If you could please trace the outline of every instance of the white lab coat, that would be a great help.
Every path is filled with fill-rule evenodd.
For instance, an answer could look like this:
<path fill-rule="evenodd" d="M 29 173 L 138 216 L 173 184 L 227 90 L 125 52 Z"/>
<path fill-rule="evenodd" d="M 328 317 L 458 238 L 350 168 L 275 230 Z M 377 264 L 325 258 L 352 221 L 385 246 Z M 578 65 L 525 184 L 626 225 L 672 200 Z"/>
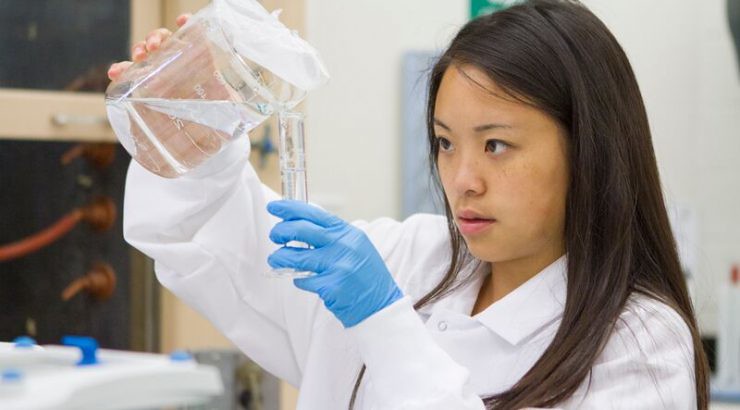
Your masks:
<path fill-rule="evenodd" d="M 236 346 L 269 372 L 299 388 L 298 409 L 346 409 L 354 382 L 363 362 L 368 366 L 358 398 L 356 409 L 483 409 L 480 397 L 502 391 L 513 385 L 539 358 L 559 327 L 566 291 L 564 257 L 476 316 L 469 316 L 488 266 L 469 264 L 464 273 L 475 275 L 474 281 L 415 313 L 412 303 L 431 289 L 444 274 L 450 254 L 444 218 L 432 215 L 416 215 L 401 223 L 388 219 L 358 223 L 379 250 L 405 297 L 351 328 L 346 330 L 315 295 L 295 288 L 290 279 L 276 279 L 264 275 L 269 269 L 265 259 L 277 247 L 268 240 L 268 232 L 277 220 L 266 212 L 266 203 L 278 196 L 260 183 L 252 167 L 244 160 L 232 162 L 248 150 L 247 140 L 237 141 L 208 166 L 233 162 L 224 169 L 204 169 L 193 175 L 174 180 L 160 179 L 132 162 L 127 180 L 124 217 L 126 240 L 156 261 L 156 273 L 161 283 L 214 323 Z M 605 409 L 695 409 L 692 341 L 687 327 L 672 308 L 638 295 L 630 300 L 602 354 L 594 365 L 591 377 L 562 408 Z"/>

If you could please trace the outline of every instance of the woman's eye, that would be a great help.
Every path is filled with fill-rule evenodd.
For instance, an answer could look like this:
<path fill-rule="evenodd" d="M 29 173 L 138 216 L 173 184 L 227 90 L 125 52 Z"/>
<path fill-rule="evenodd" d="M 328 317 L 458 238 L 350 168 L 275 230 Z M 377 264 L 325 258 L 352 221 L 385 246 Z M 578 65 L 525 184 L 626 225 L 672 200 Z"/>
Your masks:
<path fill-rule="evenodd" d="M 450 141 L 447 139 L 443 137 L 437 137 L 437 143 L 440 150 L 441 151 L 448 151 L 452 149 L 452 145 Z"/>
<path fill-rule="evenodd" d="M 493 140 L 490 140 L 486 141 L 486 146 L 485 148 L 487 152 L 490 152 L 494 154 L 499 154 L 505 151 L 509 148 L 508 144 L 505 143 L 499 140 L 491 139 Z"/>

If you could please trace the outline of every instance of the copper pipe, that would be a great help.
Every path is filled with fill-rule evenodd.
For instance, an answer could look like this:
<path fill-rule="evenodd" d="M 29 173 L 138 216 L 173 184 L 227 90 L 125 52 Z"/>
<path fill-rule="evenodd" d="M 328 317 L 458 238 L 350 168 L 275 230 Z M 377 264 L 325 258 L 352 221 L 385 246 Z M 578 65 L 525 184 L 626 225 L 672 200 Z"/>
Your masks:
<path fill-rule="evenodd" d="M 80 143 L 67 150 L 65 153 L 63 153 L 60 159 L 60 163 L 65 166 L 72 162 L 75 159 L 83 155 L 85 148 L 85 144 Z"/>
<path fill-rule="evenodd" d="M 97 232 L 101 232 L 109 230 L 115 222 L 117 213 L 115 204 L 111 198 L 107 197 L 96 197 L 91 203 L 79 209 L 83 212 L 82 220 L 89 224 L 91 228 Z"/>
<path fill-rule="evenodd" d="M 72 147 L 63 154 L 60 159 L 61 164 L 65 166 L 71 163 L 72 161 L 81 156 L 85 158 L 91 165 L 100 170 L 107 168 L 114 161 L 116 152 L 116 145 L 109 143 L 81 143 Z"/>
<path fill-rule="evenodd" d="M 69 300 L 81 291 L 85 291 L 97 300 L 106 300 L 112 295 L 115 289 L 116 281 L 115 273 L 112 267 L 106 263 L 98 262 L 85 275 L 72 281 L 63 291 L 61 295 L 62 300 L 67 301 Z"/>
<path fill-rule="evenodd" d="M 115 205 L 111 199 L 106 197 L 102 197 L 96 199 L 88 205 L 74 210 L 63 217 L 51 226 L 37 233 L 26 238 L 6 245 L 0 246 L 0 262 L 16 259 L 35 252 L 49 245 L 65 235 L 70 231 L 82 220 L 86 222 L 96 231 L 103 231 L 109 229 L 115 221 L 116 213 Z"/>

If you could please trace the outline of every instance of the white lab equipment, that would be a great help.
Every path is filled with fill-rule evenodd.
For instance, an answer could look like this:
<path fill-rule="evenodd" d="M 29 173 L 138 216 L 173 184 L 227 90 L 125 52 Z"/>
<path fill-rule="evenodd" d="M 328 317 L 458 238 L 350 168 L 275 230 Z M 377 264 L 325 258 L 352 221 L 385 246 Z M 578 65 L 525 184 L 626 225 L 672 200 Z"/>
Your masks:
<path fill-rule="evenodd" d="M 296 34 L 280 23 L 276 13 L 270 14 L 255 0 L 214 0 L 211 4 L 193 15 L 185 25 L 146 59 L 128 68 L 105 92 L 109 120 L 120 141 L 134 159 L 150 171 L 164 177 L 177 177 L 197 168 L 219 153 L 232 141 L 242 137 L 274 113 L 292 110 L 308 93 L 328 80 L 328 75 L 316 51 Z M 213 167 L 225 166 L 223 155 L 220 161 L 210 161 Z"/>
<path fill-rule="evenodd" d="M 216 368 L 199 364 L 186 352 L 178 352 L 167 355 L 99 349 L 92 338 L 71 338 L 68 346 L 47 345 L 40 346 L 28 338 L 19 338 L 13 343 L 0 343 L 0 408 L 7 410 L 27 410 L 104 409 L 117 410 L 142 409 L 203 404 L 224 391 L 220 375 Z"/>
<path fill-rule="evenodd" d="M 737 314 L 740 310 L 740 272 L 738 266 L 732 266 L 730 281 L 721 288 L 719 294 L 719 316 L 718 337 L 717 376 L 714 382 L 714 388 L 726 391 L 740 391 L 740 315 Z"/>

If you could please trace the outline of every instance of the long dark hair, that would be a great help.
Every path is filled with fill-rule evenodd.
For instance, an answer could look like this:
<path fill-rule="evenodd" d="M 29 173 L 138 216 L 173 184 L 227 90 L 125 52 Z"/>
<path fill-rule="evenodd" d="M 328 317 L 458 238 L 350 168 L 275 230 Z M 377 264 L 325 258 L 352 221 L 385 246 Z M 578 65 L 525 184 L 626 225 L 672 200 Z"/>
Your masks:
<path fill-rule="evenodd" d="M 646 111 L 636 79 L 624 51 L 603 23 L 580 2 L 563 0 L 531 0 L 502 11 L 473 20 L 463 27 L 432 69 L 428 97 L 427 121 L 432 169 L 436 171 L 437 149 L 433 127 L 436 96 L 444 73 L 453 65 L 471 65 L 483 71 L 512 97 L 535 106 L 556 120 L 567 130 L 570 177 L 566 206 L 567 296 L 561 324 L 552 342 L 530 370 L 509 390 L 484 399 L 487 408 L 504 409 L 553 406 L 569 398 L 589 375 L 593 365 L 606 343 L 630 296 L 639 293 L 658 300 L 675 309 L 687 324 L 693 339 L 697 408 L 706 410 L 708 397 L 708 368 L 679 261 L 662 194 Z M 444 200 L 454 258 L 446 275 L 438 285 L 415 304 L 417 309 L 449 292 L 456 282 L 467 248 L 455 226 L 449 204 Z M 364 370 L 363 366 L 350 402 L 352 408 Z"/>

